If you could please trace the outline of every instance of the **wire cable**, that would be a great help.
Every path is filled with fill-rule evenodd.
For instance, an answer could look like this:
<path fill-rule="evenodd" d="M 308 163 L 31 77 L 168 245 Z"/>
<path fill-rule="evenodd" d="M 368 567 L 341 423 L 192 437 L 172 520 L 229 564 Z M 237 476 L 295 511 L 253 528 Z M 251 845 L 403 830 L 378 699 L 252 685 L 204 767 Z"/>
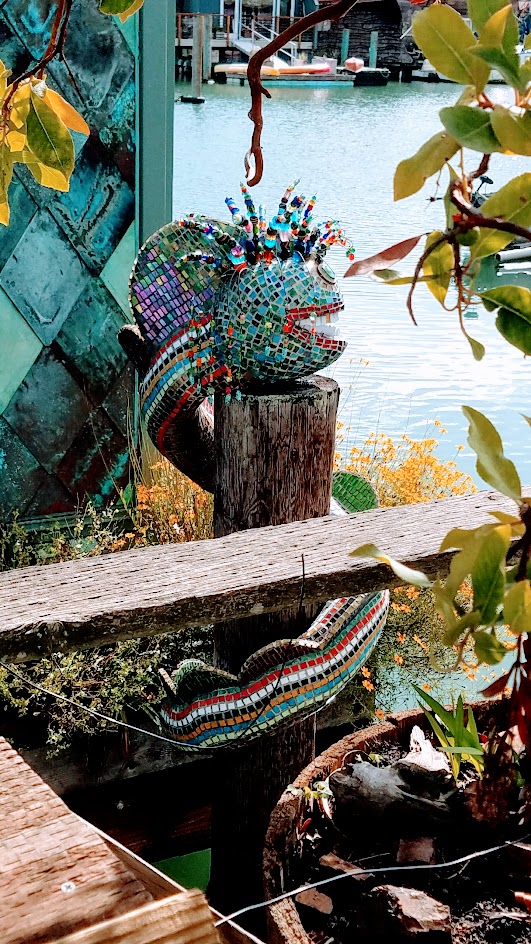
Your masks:
<path fill-rule="evenodd" d="M 438 864 L 399 865 L 371 868 L 366 871 L 368 875 L 391 872 L 400 872 L 416 870 L 429 870 L 450 868 L 493 853 L 526 840 L 531 834 L 527 833 L 523 836 L 486 849 L 477 851 L 447 862 Z M 347 872 L 301 886 L 291 891 L 283 893 L 273 898 L 244 907 L 224 917 L 215 923 L 217 927 L 244 914 L 262 907 L 268 906 L 294 896 L 304 891 L 310 890 L 346 878 L 352 878 L 352 873 Z"/>

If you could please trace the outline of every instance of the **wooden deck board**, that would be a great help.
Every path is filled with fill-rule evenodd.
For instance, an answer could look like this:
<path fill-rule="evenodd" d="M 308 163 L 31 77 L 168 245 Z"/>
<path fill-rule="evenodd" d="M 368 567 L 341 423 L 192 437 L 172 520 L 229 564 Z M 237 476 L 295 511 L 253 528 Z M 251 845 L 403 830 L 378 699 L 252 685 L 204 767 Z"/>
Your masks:
<path fill-rule="evenodd" d="M 215 540 L 144 548 L 54 565 L 26 568 L 0 574 L 0 658 L 19 662 L 37 659 L 50 652 L 97 646 L 129 638 L 147 636 L 284 609 L 299 604 L 302 582 L 302 557 L 305 565 L 304 602 L 309 603 L 391 586 L 398 582 L 387 567 L 366 559 L 349 558 L 349 551 L 363 543 L 374 543 L 393 556 L 433 576 L 447 572 L 452 553 L 439 554 L 440 542 L 450 527 L 474 527 L 490 520 L 489 512 L 498 509 L 515 513 L 515 503 L 493 491 L 418 505 L 370 511 L 339 518 L 329 517 L 241 532 Z"/>
<path fill-rule="evenodd" d="M 152 901 L 152 895 L 121 860 L 112 852 L 98 833 L 68 810 L 66 806 L 10 746 L 4 739 L 0 737 L 0 921 L 2 944 L 40 944 L 81 929 L 92 923 L 117 917 Z"/>

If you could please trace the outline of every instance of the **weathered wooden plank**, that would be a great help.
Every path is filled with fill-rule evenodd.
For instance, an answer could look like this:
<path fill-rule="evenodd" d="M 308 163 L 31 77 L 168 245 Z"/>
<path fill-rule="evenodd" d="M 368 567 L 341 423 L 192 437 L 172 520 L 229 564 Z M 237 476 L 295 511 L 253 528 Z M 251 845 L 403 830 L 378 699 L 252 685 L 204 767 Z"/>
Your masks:
<path fill-rule="evenodd" d="M 241 532 L 213 540 L 145 548 L 55 565 L 19 569 L 0 575 L 0 658 L 20 662 L 40 658 L 51 651 L 63 651 L 102 645 L 120 640 L 185 629 L 189 627 L 281 610 L 299 603 L 302 586 L 302 559 L 304 555 L 304 603 L 309 603 L 395 585 L 388 567 L 348 556 L 350 549 L 371 541 L 403 561 L 432 575 L 447 573 L 451 553 L 439 554 L 441 540 L 450 527 L 473 527 L 493 519 L 488 515 L 494 508 L 514 513 L 515 503 L 495 492 L 484 492 L 418 505 L 369 511 L 340 518 L 328 517 Z"/>

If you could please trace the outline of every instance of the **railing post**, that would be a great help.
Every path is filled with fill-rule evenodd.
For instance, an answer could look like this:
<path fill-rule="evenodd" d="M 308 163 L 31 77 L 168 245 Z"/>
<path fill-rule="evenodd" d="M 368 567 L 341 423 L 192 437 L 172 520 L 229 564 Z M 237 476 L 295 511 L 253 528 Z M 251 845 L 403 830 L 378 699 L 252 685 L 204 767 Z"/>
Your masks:
<path fill-rule="evenodd" d="M 139 32 L 139 123 L 138 220 L 140 245 L 150 235 L 172 219 L 173 177 L 173 127 L 175 72 L 175 29 L 176 17 L 175 0 L 158 0 L 158 3 L 145 3 L 140 11 Z"/>

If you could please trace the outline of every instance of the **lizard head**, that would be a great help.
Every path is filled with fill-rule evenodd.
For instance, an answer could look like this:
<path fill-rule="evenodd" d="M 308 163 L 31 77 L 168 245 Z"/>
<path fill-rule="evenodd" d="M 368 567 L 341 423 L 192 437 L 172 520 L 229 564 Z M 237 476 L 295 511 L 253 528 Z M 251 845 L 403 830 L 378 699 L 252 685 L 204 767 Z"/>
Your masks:
<path fill-rule="evenodd" d="M 323 261 L 295 254 L 284 262 L 277 259 L 266 264 L 260 261 L 243 272 L 233 274 L 220 282 L 214 306 L 214 324 L 216 333 L 224 347 L 224 359 L 238 375 L 247 375 L 265 382 L 272 382 L 306 376 L 330 365 L 346 347 L 346 342 L 336 338 L 337 323 L 343 303 L 333 272 Z"/>

